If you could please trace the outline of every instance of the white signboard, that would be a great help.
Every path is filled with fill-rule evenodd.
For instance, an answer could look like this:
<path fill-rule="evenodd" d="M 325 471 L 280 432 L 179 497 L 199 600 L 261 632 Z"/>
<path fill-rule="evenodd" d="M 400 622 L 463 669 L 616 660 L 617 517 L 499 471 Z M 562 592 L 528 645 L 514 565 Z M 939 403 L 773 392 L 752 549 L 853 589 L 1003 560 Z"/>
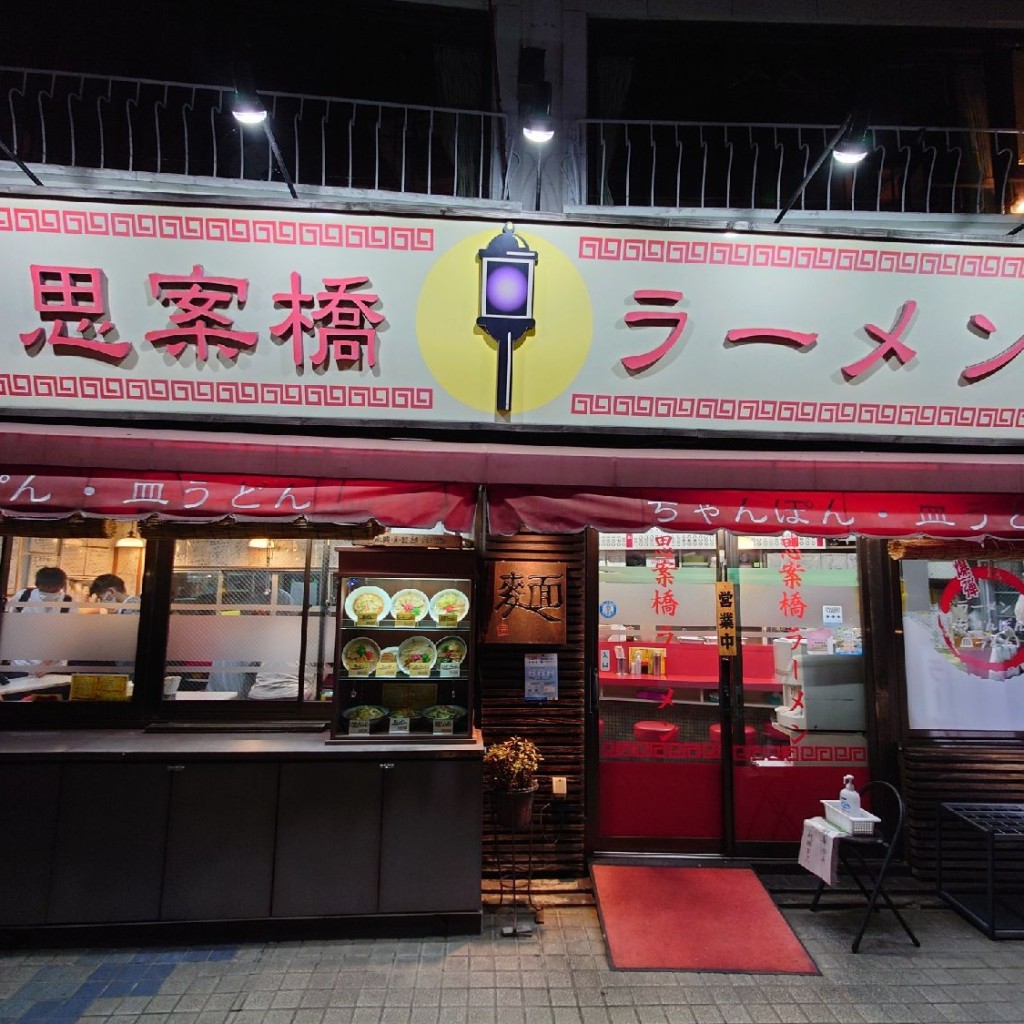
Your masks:
<path fill-rule="evenodd" d="M 554 427 L 567 431 L 727 432 L 956 440 L 1021 439 L 1024 421 L 1016 340 L 1024 331 L 1020 300 L 1024 253 L 1016 248 L 714 234 L 665 230 L 520 223 L 506 234 L 493 222 L 111 204 L 13 197 L 0 201 L 0 398 L 6 411 L 59 411 L 66 415 L 232 418 L 304 422 Z M 499 237 L 510 253 L 508 272 L 491 256 L 482 289 L 480 252 Z M 493 339 L 503 311 L 526 333 Z M 531 253 L 530 274 L 514 273 L 514 251 Z"/>

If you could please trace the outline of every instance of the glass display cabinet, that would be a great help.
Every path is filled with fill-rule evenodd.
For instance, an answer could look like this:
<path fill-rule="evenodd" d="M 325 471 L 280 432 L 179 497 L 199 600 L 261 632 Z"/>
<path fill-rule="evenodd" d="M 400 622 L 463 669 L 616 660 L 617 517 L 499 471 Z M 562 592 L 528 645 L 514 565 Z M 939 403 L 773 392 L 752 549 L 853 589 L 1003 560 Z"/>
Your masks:
<path fill-rule="evenodd" d="M 473 731 L 475 611 L 475 554 L 471 551 L 421 551 L 399 550 L 361 551 L 339 550 L 337 635 L 335 653 L 332 737 L 339 740 L 387 741 L 471 738 Z"/>

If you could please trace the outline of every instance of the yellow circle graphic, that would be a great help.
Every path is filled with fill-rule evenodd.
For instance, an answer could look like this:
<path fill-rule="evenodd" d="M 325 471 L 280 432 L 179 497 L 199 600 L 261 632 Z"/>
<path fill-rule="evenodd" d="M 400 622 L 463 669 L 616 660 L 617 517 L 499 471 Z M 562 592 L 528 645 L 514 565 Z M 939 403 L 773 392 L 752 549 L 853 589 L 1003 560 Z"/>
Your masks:
<path fill-rule="evenodd" d="M 416 317 L 417 340 L 424 360 L 440 386 L 451 396 L 469 407 L 485 411 L 496 410 L 497 344 L 475 322 L 480 313 L 480 265 L 477 254 L 501 228 L 468 237 L 452 247 L 436 261 L 426 277 L 418 302 Z M 523 413 L 547 404 L 563 392 L 575 379 L 587 358 L 592 338 L 593 320 L 589 293 L 578 271 L 559 249 L 526 231 L 520 237 L 539 255 L 535 273 L 533 316 L 537 326 L 514 345 L 511 414 Z"/>

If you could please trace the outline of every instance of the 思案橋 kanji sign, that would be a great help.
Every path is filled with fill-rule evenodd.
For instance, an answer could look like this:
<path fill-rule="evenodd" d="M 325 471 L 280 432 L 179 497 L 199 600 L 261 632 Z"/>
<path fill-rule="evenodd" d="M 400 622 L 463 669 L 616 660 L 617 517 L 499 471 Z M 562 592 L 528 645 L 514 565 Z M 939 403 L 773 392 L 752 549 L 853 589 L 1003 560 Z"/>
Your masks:
<path fill-rule="evenodd" d="M 6 411 L 125 417 L 144 412 L 148 422 L 192 417 L 460 427 L 511 426 L 540 430 L 758 434 L 903 440 L 1020 440 L 1024 435 L 1024 314 L 1020 310 L 1024 255 L 1016 248 L 750 235 L 737 238 L 702 232 L 520 223 L 497 232 L 490 222 L 10 198 L 0 200 L 0 397 Z"/>

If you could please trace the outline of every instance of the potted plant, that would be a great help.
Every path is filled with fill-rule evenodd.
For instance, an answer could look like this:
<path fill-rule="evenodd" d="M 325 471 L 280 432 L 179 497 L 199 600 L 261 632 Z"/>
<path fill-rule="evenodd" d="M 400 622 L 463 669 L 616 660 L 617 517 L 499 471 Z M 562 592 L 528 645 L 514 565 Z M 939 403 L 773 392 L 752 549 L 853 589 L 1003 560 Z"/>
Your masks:
<path fill-rule="evenodd" d="M 538 787 L 536 772 L 543 758 L 535 744 L 528 739 L 518 736 L 512 736 L 503 742 L 493 744 L 485 751 L 484 762 L 486 774 L 491 787 L 492 805 L 496 819 L 500 825 L 516 830 L 528 827 L 532 816 L 533 797 Z"/>

